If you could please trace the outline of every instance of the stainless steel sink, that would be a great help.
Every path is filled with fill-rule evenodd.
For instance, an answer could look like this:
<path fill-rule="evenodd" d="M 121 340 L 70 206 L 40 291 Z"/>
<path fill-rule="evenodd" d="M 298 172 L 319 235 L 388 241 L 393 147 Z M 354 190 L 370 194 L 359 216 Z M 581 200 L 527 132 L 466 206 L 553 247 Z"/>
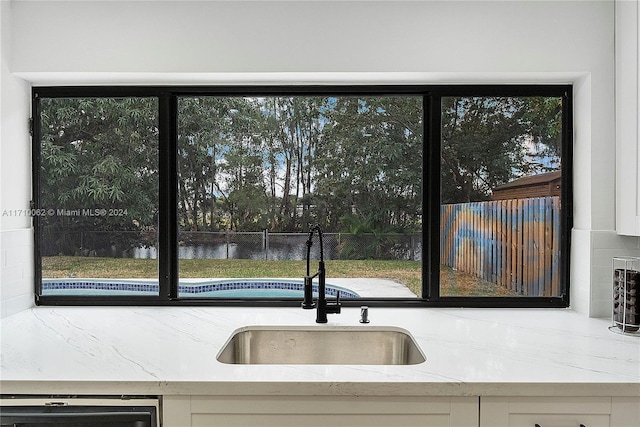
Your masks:
<path fill-rule="evenodd" d="M 410 365 L 422 363 L 426 360 L 424 355 L 408 332 L 400 328 L 390 327 L 367 327 L 363 326 L 343 327 L 328 326 L 308 327 L 266 326 L 248 326 L 235 331 L 218 355 L 217 360 L 223 363 L 234 364 L 333 364 L 356 365 Z"/>

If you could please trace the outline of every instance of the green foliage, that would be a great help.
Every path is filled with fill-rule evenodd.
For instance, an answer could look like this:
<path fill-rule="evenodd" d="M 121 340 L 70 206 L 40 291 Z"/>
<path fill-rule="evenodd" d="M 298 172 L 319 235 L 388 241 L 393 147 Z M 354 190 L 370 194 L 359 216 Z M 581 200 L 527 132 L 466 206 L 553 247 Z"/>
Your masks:
<path fill-rule="evenodd" d="M 79 251 L 101 253 L 122 252 L 147 241 L 137 232 L 156 228 L 158 201 L 158 142 L 157 103 L 156 99 L 134 98 L 119 99 L 109 98 L 85 99 L 42 99 L 41 188 L 41 207 L 55 211 L 55 215 L 48 215 L 42 219 L 43 230 L 47 238 L 43 240 L 44 250 L 56 253 L 73 254 Z M 117 233 L 105 233 L 91 240 L 81 240 L 81 232 L 86 231 L 112 231 Z"/>
<path fill-rule="evenodd" d="M 559 164 L 561 133 L 561 99 L 536 97 L 450 97 L 442 100 L 442 203 L 460 203 L 489 200 L 492 189 L 520 177 L 557 169 L 549 163 Z"/>
<path fill-rule="evenodd" d="M 178 217 L 181 231 L 216 231 L 224 228 L 239 231 L 306 231 L 309 224 L 319 223 L 326 232 L 347 231 L 356 236 L 372 235 L 373 241 L 356 249 L 342 248 L 346 257 L 383 258 L 393 253 L 397 244 L 383 235 L 414 232 L 422 229 L 423 161 L 424 144 L 422 96 L 259 97 L 183 96 L 178 99 Z M 128 215 L 115 217 L 59 216 L 43 218 L 50 253 L 79 253 L 79 232 L 85 230 L 111 231 L 102 240 L 82 241 L 82 251 L 109 252 L 113 246 L 117 252 L 142 244 L 153 244 L 157 222 L 158 200 L 158 107 L 156 99 L 134 98 L 102 98 L 50 99 L 41 99 L 42 121 L 41 160 L 41 205 L 46 208 L 84 209 L 107 208 L 127 208 Z M 528 97 L 444 97 L 442 104 L 442 203 L 488 200 L 494 187 L 521 176 L 558 168 L 561 136 L 561 98 Z"/>
<path fill-rule="evenodd" d="M 364 218 L 353 215 L 346 215 L 340 218 L 344 227 L 343 231 L 350 234 L 349 237 L 341 239 L 340 248 L 340 255 L 341 259 L 363 260 L 370 259 L 375 259 L 379 260 L 388 259 L 398 259 L 398 253 L 408 253 L 408 248 L 402 247 L 402 242 L 406 242 L 405 235 L 401 234 L 406 231 L 398 227 L 388 227 L 380 228 L 374 216 L 370 215 Z"/>
<path fill-rule="evenodd" d="M 181 227 L 188 230 L 207 230 L 214 231 L 225 226 L 223 222 L 224 214 L 220 199 L 225 197 L 219 190 L 221 183 L 221 167 L 219 159 L 231 129 L 230 112 L 234 106 L 224 98 L 208 97 L 182 97 L 178 103 L 179 128 L 178 139 L 178 171 L 180 176 L 178 197 L 179 203 L 179 215 Z"/>
<path fill-rule="evenodd" d="M 205 97 L 201 98 L 181 98 L 179 132 L 180 208 L 182 229 L 196 230 L 216 222 L 205 223 L 206 218 L 220 217 L 226 228 L 237 230 L 255 230 L 262 227 L 275 231 L 305 231 L 308 224 L 318 222 L 328 231 L 339 231 L 341 217 L 353 212 L 375 218 L 379 226 L 418 227 L 421 221 L 422 133 L 421 97 L 344 97 L 338 98 L 302 97 L 236 98 Z"/>
<path fill-rule="evenodd" d="M 317 184 L 317 200 L 324 206 L 333 207 L 324 218 L 328 229 L 339 229 L 341 219 L 346 215 L 354 215 L 372 222 L 377 228 L 392 227 L 410 229 L 418 227 L 421 220 L 423 139 L 421 97 L 370 97 L 363 99 L 343 96 L 335 101 L 335 107 L 327 111 L 328 124 L 324 134 L 323 143 L 317 154 L 322 160 L 319 164 L 318 176 L 323 177 Z"/>
<path fill-rule="evenodd" d="M 531 97 L 526 99 L 526 107 L 523 114 L 523 120 L 526 124 L 529 132 L 538 149 L 532 156 L 534 162 L 545 157 L 552 157 L 557 159 L 561 158 L 562 127 L 562 99 L 555 97 Z M 536 164 L 541 171 L 548 171 L 544 164 Z"/>

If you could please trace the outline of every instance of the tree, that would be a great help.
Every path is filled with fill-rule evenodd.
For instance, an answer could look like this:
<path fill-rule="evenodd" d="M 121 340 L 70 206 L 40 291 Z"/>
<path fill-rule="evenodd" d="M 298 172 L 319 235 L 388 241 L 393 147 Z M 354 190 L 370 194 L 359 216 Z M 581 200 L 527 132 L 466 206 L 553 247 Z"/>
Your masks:
<path fill-rule="evenodd" d="M 489 199 L 493 188 L 522 176 L 553 170 L 552 164 L 559 164 L 561 103 L 560 98 L 492 97 L 449 97 L 442 100 L 442 166 L 441 179 L 442 203 L 462 203 Z"/>
<path fill-rule="evenodd" d="M 233 120 L 238 111 L 240 100 L 236 98 L 229 98 L 206 96 L 204 97 L 183 97 L 179 99 L 178 151 L 179 221 L 183 230 L 208 230 L 212 231 L 229 227 L 229 210 L 224 206 L 229 204 L 228 193 L 225 187 L 224 161 L 233 143 L 234 134 L 233 127 Z"/>
<path fill-rule="evenodd" d="M 325 231 L 349 230 L 348 224 L 366 224 L 370 230 L 392 230 L 409 233 L 422 228 L 423 158 L 422 96 L 271 96 L 267 97 L 181 96 L 178 102 L 178 217 L 181 231 L 213 231 L 229 228 L 237 230 L 305 231 L 309 224 L 319 222 Z M 158 107 L 156 99 L 134 98 L 42 99 L 42 205 L 71 209 L 122 206 L 130 211 L 127 218 L 45 218 L 46 230 L 68 231 L 84 229 L 123 231 L 156 230 L 158 196 Z M 560 167 L 562 99 L 539 97 L 447 97 L 442 100 L 442 203 L 488 200 L 494 187 L 524 175 L 548 171 Z M 133 234 L 130 242 L 119 236 L 115 246 L 129 247 L 139 243 L 142 236 Z M 63 252 L 75 252 L 78 243 L 70 243 Z M 103 249 L 114 246 L 114 240 L 101 243 Z"/>
<path fill-rule="evenodd" d="M 267 199 L 264 173 L 264 150 L 262 134 L 263 118 L 256 100 L 250 99 L 233 98 L 229 100 L 233 105 L 230 117 L 226 151 L 220 166 L 224 176 L 224 186 L 218 189 L 225 195 L 223 204 L 230 217 L 231 228 L 238 231 L 255 231 L 264 229 L 267 225 L 267 219 L 265 213 L 267 209 Z"/>
<path fill-rule="evenodd" d="M 560 167 L 562 137 L 562 98 L 558 97 L 530 97 L 525 100 L 526 104 L 523 119 L 531 136 L 531 140 L 532 146 L 528 154 L 529 160 L 537 171 L 546 172 L 556 169 Z"/>
<path fill-rule="evenodd" d="M 420 227 L 422 198 L 422 167 L 423 145 L 421 97 L 370 97 L 364 98 L 342 97 L 335 99 L 335 105 L 325 113 L 328 121 L 318 153 L 319 163 L 316 199 L 327 212 L 327 227 L 337 231 L 341 226 L 341 218 L 354 215 L 371 223 L 372 227 L 382 229 L 390 227 L 409 231 Z"/>
<path fill-rule="evenodd" d="M 55 211 L 55 215 L 44 217 L 41 224 L 47 238 L 42 240 L 45 250 L 55 253 L 73 254 L 83 251 L 118 254 L 142 243 L 153 244 L 153 241 L 144 242 L 142 231 L 156 230 L 158 202 L 158 145 L 157 100 L 147 98 L 91 98 L 69 99 L 50 98 L 41 100 L 42 117 L 41 164 L 41 207 Z M 80 248 L 79 233 L 88 230 L 104 232 L 84 239 Z"/>
<path fill-rule="evenodd" d="M 268 146 L 276 151 L 269 154 L 269 162 L 271 182 L 271 197 L 275 198 L 277 193 L 281 192 L 280 204 L 273 218 L 271 228 L 289 231 L 303 230 L 307 224 L 313 221 L 309 211 L 313 182 L 313 165 L 316 147 L 321 136 L 323 126 L 321 112 L 324 99 L 313 97 L 276 97 L 268 99 L 265 105 L 264 113 L 268 120 L 270 132 Z M 276 185 L 277 178 L 281 175 L 280 182 Z M 301 203 L 301 213 L 297 210 Z"/>

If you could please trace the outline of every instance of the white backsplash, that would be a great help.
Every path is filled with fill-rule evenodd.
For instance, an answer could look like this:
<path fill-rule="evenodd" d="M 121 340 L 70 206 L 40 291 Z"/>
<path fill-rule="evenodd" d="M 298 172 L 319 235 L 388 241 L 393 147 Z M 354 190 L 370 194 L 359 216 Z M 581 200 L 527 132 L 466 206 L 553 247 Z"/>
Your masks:
<path fill-rule="evenodd" d="M 0 317 L 3 318 L 34 306 L 34 277 L 33 230 L 29 229 L 7 230 L 0 232 Z"/>
<path fill-rule="evenodd" d="M 621 236 L 612 231 L 591 231 L 591 251 L 592 253 L 590 265 L 591 269 L 590 304 L 590 317 L 611 317 L 612 288 L 612 257 L 633 256 L 640 257 L 640 237 L 626 236 Z M 571 286 L 575 286 L 572 282 Z"/>

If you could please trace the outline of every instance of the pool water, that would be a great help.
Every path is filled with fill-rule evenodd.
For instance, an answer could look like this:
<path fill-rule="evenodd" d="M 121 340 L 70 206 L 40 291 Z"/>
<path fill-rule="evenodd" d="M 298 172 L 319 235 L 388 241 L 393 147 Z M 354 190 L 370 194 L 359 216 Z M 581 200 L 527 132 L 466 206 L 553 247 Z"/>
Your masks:
<path fill-rule="evenodd" d="M 299 298 L 299 299 L 303 298 L 303 292 L 295 290 L 279 289 L 236 289 L 234 290 L 225 290 L 199 293 L 199 294 L 194 295 L 200 298 Z M 185 297 L 187 295 L 181 295 Z"/>
<path fill-rule="evenodd" d="M 179 298 L 281 298 L 303 299 L 303 284 L 302 280 L 270 279 L 229 279 L 227 280 L 208 280 L 184 282 L 179 284 Z M 150 280 L 118 279 L 42 279 L 42 295 L 49 296 L 153 296 L 158 294 L 158 284 Z M 348 289 L 327 283 L 326 288 L 326 296 L 335 296 L 339 290 L 341 298 L 358 298 L 359 294 Z M 313 283 L 313 295 L 317 297 L 317 284 Z"/>

